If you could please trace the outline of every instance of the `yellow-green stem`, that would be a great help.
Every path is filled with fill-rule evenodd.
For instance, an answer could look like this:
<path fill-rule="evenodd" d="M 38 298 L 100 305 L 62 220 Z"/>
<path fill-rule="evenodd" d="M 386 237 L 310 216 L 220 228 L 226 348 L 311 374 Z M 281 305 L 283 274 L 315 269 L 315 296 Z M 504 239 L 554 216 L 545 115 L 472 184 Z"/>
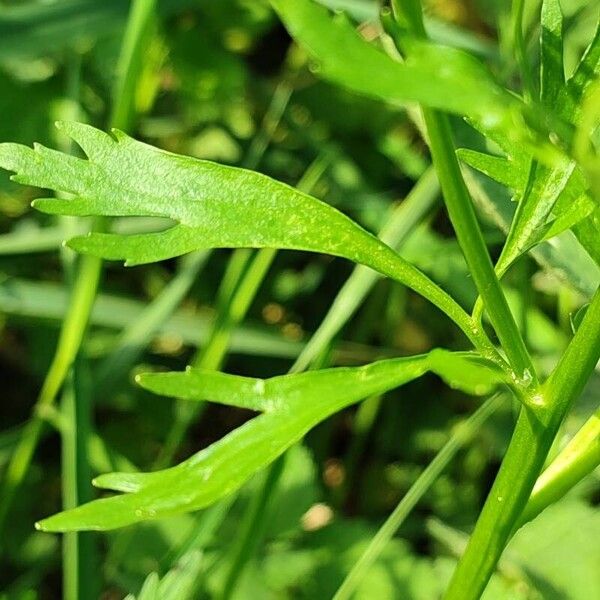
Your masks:
<path fill-rule="evenodd" d="M 510 444 L 492 488 L 464 553 L 453 576 L 445 598 L 449 600 L 476 600 L 481 596 L 511 535 L 519 521 L 563 419 L 574 400 L 578 397 L 600 357 L 600 288 L 596 293 L 578 330 L 549 379 L 543 385 L 539 406 L 535 408 L 522 407 Z"/>

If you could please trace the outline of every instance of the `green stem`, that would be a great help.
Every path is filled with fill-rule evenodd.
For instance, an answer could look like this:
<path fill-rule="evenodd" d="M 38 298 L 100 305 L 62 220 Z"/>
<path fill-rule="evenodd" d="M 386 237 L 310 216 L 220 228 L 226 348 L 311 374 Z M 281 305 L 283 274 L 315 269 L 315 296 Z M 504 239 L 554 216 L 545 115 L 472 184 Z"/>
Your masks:
<path fill-rule="evenodd" d="M 253 259 L 244 274 L 227 306 L 220 312 L 207 345 L 198 355 L 193 363 L 196 368 L 215 370 L 219 369 L 227 353 L 231 335 L 236 325 L 241 322 L 248 310 L 276 254 L 276 249 L 262 249 L 255 254 Z M 204 408 L 204 403 L 177 403 L 174 423 L 168 433 L 161 453 L 155 464 L 155 468 L 163 468 L 171 463 L 177 450 L 180 446 L 190 426 Z"/>
<path fill-rule="evenodd" d="M 586 422 L 567 445 L 544 471 L 536 481 L 532 493 L 519 521 L 518 527 L 532 520 L 546 508 L 560 499 L 580 481 L 600 465 L 600 407 Z"/>
<path fill-rule="evenodd" d="M 15 494 L 28 470 L 43 430 L 45 415 L 52 408 L 58 393 L 68 373 L 82 341 L 95 296 L 101 272 L 101 260 L 90 256 L 84 256 L 80 260 L 77 276 L 74 287 L 70 306 L 62 326 L 56 351 L 33 411 L 32 419 L 25 428 L 23 435 L 12 457 L 6 472 L 0 502 L 0 532 L 3 527 Z"/>
<path fill-rule="evenodd" d="M 510 444 L 490 493 L 478 520 L 466 550 L 457 567 L 446 595 L 447 600 L 476 600 L 481 596 L 511 535 L 519 521 L 563 419 L 573 402 L 580 394 L 600 357 L 600 289 L 598 289 L 579 328 L 549 379 L 544 384 L 536 407 L 522 407 Z"/>
<path fill-rule="evenodd" d="M 111 127 L 126 131 L 130 131 L 136 112 L 136 91 L 143 65 L 147 45 L 150 40 L 154 23 L 156 0 L 133 0 L 121 46 L 120 53 L 117 64 L 115 85 L 113 91 L 113 102 L 110 120 Z"/>
<path fill-rule="evenodd" d="M 417 270 L 416 275 L 424 280 L 424 286 L 433 290 L 429 298 L 433 297 L 433 303 L 440 307 L 458 324 L 475 346 L 488 356 L 495 357 L 495 352 L 483 330 L 475 328 L 473 323 L 469 317 L 455 301 Z M 377 278 L 368 277 L 368 271 L 358 270 L 364 268 L 358 267 L 353 273 L 354 278 L 350 284 L 344 286 L 334 302 L 334 306 L 345 304 L 345 299 L 355 292 L 361 293 L 358 304 L 362 300 Z M 344 317 L 340 320 L 332 321 L 332 326 L 326 325 L 326 334 L 319 335 L 315 342 L 309 341 L 311 357 L 309 362 L 313 362 L 321 350 L 326 346 L 337 331 L 351 315 L 357 306 L 349 302 L 351 309 L 345 310 Z M 386 232 L 390 239 L 396 239 L 396 244 L 400 244 L 409 234 L 409 229 L 404 229 L 399 222 L 394 221 Z M 261 511 L 252 510 L 253 518 L 259 521 L 265 521 L 268 517 L 266 505 Z M 309 366 L 304 359 L 298 361 L 291 367 L 290 372 L 298 372 Z M 279 473 L 279 465 L 275 462 L 269 469 L 269 473 Z M 432 173 L 426 177 L 427 186 L 432 184 Z M 390 277 L 394 278 L 393 261 L 391 268 L 387 270 Z M 424 213 L 419 213 L 415 223 L 421 220 Z M 272 484 L 273 490 L 277 484 L 277 478 Z M 420 189 L 417 196 L 424 192 Z M 249 560 L 249 554 L 245 560 Z"/>
<path fill-rule="evenodd" d="M 253 139 L 247 154 L 242 164 L 243 167 L 249 169 L 256 169 L 265 153 L 279 125 L 290 100 L 293 91 L 292 87 L 288 81 L 284 80 L 278 84 L 273 94 L 271 101 L 262 121 L 261 127 L 258 133 Z"/>
<path fill-rule="evenodd" d="M 219 369 L 226 355 L 235 326 L 243 319 L 276 253 L 271 249 L 265 249 L 255 252 L 242 248 L 234 251 L 229 261 L 224 277 L 217 294 L 218 316 L 210 332 L 208 341 L 202 350 L 198 351 L 192 362 L 195 367 L 215 370 Z M 245 168 L 256 168 L 265 152 L 290 100 L 292 89 L 288 83 L 282 82 L 277 86 L 262 122 L 260 131 L 253 141 L 244 162 Z M 203 410 L 203 405 L 180 402 L 176 405 L 175 420 L 167 434 L 162 450 L 154 465 L 155 468 L 163 468 L 171 463 L 189 428 Z M 299 185 L 306 185 L 310 190 L 322 172 L 321 160 L 317 159 L 307 171 Z"/>
<path fill-rule="evenodd" d="M 88 458 L 88 445 L 91 434 L 91 391 L 82 380 L 82 367 L 74 364 L 62 402 L 62 414 L 65 425 L 61 430 L 62 450 L 62 459 L 63 509 L 69 509 L 91 500 L 93 495 L 90 483 L 92 476 Z M 93 534 L 86 532 L 71 532 L 66 534 L 63 539 L 63 599 L 68 600 L 90 600 L 98 596 L 95 587 L 94 556 L 95 552 Z"/>
<path fill-rule="evenodd" d="M 209 252 L 202 251 L 184 256 L 177 273 L 171 281 L 151 303 L 121 333 L 116 347 L 98 367 L 95 382 L 97 388 L 101 389 L 104 394 L 108 393 L 131 368 L 155 333 L 160 327 L 171 315 L 192 286 L 200 270 L 205 263 Z"/>
<path fill-rule="evenodd" d="M 97 292 L 102 266 L 102 259 L 88 255 L 82 257 L 75 279 L 72 304 L 60 334 L 67 330 L 70 335 L 65 339 L 61 336 L 53 364 L 48 374 L 46 382 L 50 381 L 49 391 L 45 384 L 40 399 L 51 406 L 79 352 Z M 156 0 L 134 0 L 129 15 L 125 32 L 121 46 L 113 98 L 113 111 L 111 115 L 111 126 L 126 130 L 130 129 L 135 113 L 135 95 L 144 59 L 144 47 L 150 37 L 152 20 L 155 12 Z M 89 490 L 91 475 L 88 463 L 87 448 L 91 427 L 91 405 L 90 394 L 79 394 L 76 385 L 67 395 L 66 407 L 71 426 L 63 436 L 64 508 L 72 508 L 91 498 Z M 72 533 L 65 536 L 63 574 L 65 585 L 65 599 L 72 600 L 93 597 L 91 564 L 93 548 L 91 534 Z M 107 219 L 96 219 L 91 230 L 102 231 L 109 225 Z M 72 322 L 70 330 L 67 324 L 72 316 Z M 57 367 L 53 373 L 55 363 Z"/>
<path fill-rule="evenodd" d="M 371 396 L 360 403 L 353 419 L 350 446 L 346 454 L 345 461 L 345 475 L 343 483 L 335 499 L 335 505 L 343 508 L 350 492 L 355 485 L 360 465 L 360 461 L 364 454 L 370 434 L 376 421 L 381 405 L 382 396 Z"/>
<path fill-rule="evenodd" d="M 532 362 L 519 331 L 495 272 L 476 217 L 472 203 L 461 173 L 452 140 L 452 134 L 448 119 L 445 115 L 428 109 L 423 109 L 433 161 L 436 166 L 448 212 L 474 281 L 483 300 L 489 317 L 509 362 L 519 378 L 528 386 L 537 387 L 537 379 Z"/>
<path fill-rule="evenodd" d="M 222 594 L 220 600 L 229 600 L 234 592 L 247 564 L 259 545 L 263 536 L 267 521 L 264 517 L 273 501 L 276 487 L 285 463 L 285 453 L 275 461 L 267 471 L 264 482 L 257 494 L 253 496 L 249 509 L 246 513 L 240 532 L 232 549 L 229 566 Z"/>
<path fill-rule="evenodd" d="M 455 151 L 450 124 L 447 116 L 439 111 L 422 108 L 433 162 L 437 172 L 448 213 L 474 282 L 484 302 L 488 315 L 510 364 L 523 386 L 535 391 L 538 386 L 537 376 L 532 362 L 497 277 L 478 222 L 470 196 L 463 178 Z M 412 0 L 407 3 L 407 12 L 402 14 L 415 34 L 422 37 L 426 36 L 422 18 L 420 3 L 416 0 Z M 404 7 L 394 6 L 397 11 Z"/>
<path fill-rule="evenodd" d="M 368 547 L 357 562 L 353 566 L 332 600 L 350 600 L 364 576 L 393 537 L 417 503 L 436 480 L 451 461 L 461 447 L 468 443 L 479 430 L 482 425 L 499 407 L 503 399 L 502 395 L 498 394 L 490 398 L 466 420 L 455 429 L 452 436 L 420 475 L 400 502 L 371 540 Z"/>
<path fill-rule="evenodd" d="M 294 365 L 294 371 L 304 371 L 314 359 L 341 329 L 358 308 L 379 277 L 375 271 L 358 264 L 340 290 L 318 328 L 308 341 Z M 398 250 L 430 210 L 439 194 L 439 185 L 435 169 L 431 166 L 421 177 L 404 200 L 392 213 L 379 235 L 380 239 L 394 249 Z"/>
<path fill-rule="evenodd" d="M 516 60 L 523 82 L 523 96 L 529 101 L 533 100 L 534 89 L 534 85 L 532 73 L 533 72 L 528 63 L 525 43 L 523 31 L 523 18 L 524 14 L 525 0 L 513 0 L 511 11 L 512 29 Z"/>
<path fill-rule="evenodd" d="M 102 269 L 102 262 L 99 258 L 87 255 L 80 257 L 72 292 L 70 305 L 62 325 L 56 351 L 34 408 L 32 419 L 28 424 L 7 468 L 0 501 L 0 533 L 3 528 L 16 492 L 20 486 L 28 470 L 44 427 L 44 414 L 53 410 L 57 394 L 60 390 L 80 348 L 96 294 Z M 127 41 L 121 49 L 120 65 L 126 65 L 128 61 L 135 62 L 140 61 L 144 50 L 144 45 L 141 40 L 132 45 L 136 52 L 131 51 L 133 37 L 144 35 L 149 29 L 143 25 L 142 19 L 150 19 L 153 11 L 148 8 L 154 6 L 154 0 L 135 0 L 129 15 L 125 37 Z M 121 82 L 115 87 L 117 96 L 114 100 L 115 105 L 128 107 L 133 111 L 134 103 L 132 98 L 123 98 L 125 94 L 133 95 L 137 81 L 132 75 L 140 72 L 136 69 L 122 68 L 120 70 Z M 124 127 L 133 117 L 121 107 L 113 116 L 112 126 Z M 94 231 L 103 230 L 107 225 L 105 219 L 97 219 L 94 224 Z M 127 83 L 121 80 L 128 78 Z"/>

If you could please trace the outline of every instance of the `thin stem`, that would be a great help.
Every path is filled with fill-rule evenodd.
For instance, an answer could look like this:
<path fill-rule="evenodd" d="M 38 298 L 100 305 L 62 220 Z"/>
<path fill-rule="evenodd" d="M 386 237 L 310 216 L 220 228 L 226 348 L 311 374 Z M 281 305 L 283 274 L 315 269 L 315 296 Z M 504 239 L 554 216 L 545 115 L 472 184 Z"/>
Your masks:
<path fill-rule="evenodd" d="M 358 264 L 340 290 L 318 328 L 308 341 L 294 364 L 293 371 L 304 371 L 324 346 L 328 344 L 356 311 L 379 277 L 377 272 Z M 379 235 L 380 239 L 394 249 L 398 249 L 430 211 L 439 193 L 439 185 L 435 169 L 431 166 L 421 177 L 401 204 L 393 211 Z"/>
<path fill-rule="evenodd" d="M 538 386 L 537 376 L 532 362 L 497 277 L 478 222 L 470 196 L 463 178 L 455 151 L 450 124 L 446 115 L 438 111 L 422 108 L 423 115 L 429 140 L 429 145 L 434 165 L 437 171 L 442 191 L 450 219 L 477 289 L 482 297 L 491 322 L 512 368 L 525 387 L 535 390 Z M 407 4 L 407 12 L 403 16 L 415 34 L 422 37 L 426 36 L 419 2 L 412 0 Z M 403 8 L 395 5 L 396 10 Z"/>
<path fill-rule="evenodd" d="M 102 268 L 102 259 L 85 254 L 79 260 L 69 307 L 62 325 L 56 351 L 33 411 L 33 415 L 25 430 L 17 448 L 13 454 L 5 476 L 0 502 L 0 532 L 2 531 L 14 496 L 29 468 L 44 426 L 44 414 L 52 409 L 57 395 L 60 390 L 80 348 L 96 294 Z M 125 37 L 128 41 L 122 49 L 122 56 L 127 56 L 130 61 L 138 61 L 143 54 L 144 44 L 140 42 L 134 44 L 136 51 L 132 53 L 129 46 L 134 30 L 140 37 L 147 32 L 147 28 L 140 26 L 140 14 L 149 19 L 152 14 L 151 10 L 141 10 L 140 5 L 153 8 L 155 0 L 135 0 L 129 15 Z M 134 107 L 133 99 L 121 97 L 126 94 L 133 94 L 138 80 L 130 75 L 135 71 L 125 68 L 120 73 L 121 77 L 131 77 L 130 81 L 116 85 L 118 97 L 114 98 L 114 104 L 127 106 L 131 112 Z M 131 120 L 131 116 L 120 110 L 111 125 L 122 127 Z M 106 227 L 106 220 L 97 218 L 92 229 L 100 231 Z M 125 65 L 125 59 L 121 58 L 120 62 Z"/>
<path fill-rule="evenodd" d="M 292 87 L 288 81 L 284 80 L 278 84 L 273 94 L 271 101 L 262 121 L 261 127 L 258 133 L 253 139 L 247 154 L 242 164 L 243 167 L 249 169 L 256 169 L 267 149 L 279 125 L 290 100 L 293 91 Z"/>
<path fill-rule="evenodd" d="M 600 357 L 600 287 L 594 297 L 579 328 L 549 379 L 544 383 L 537 407 L 522 407 L 510 444 L 490 493 L 478 520 L 466 550 L 457 567 L 446 595 L 447 600 L 476 600 L 482 594 L 509 539 L 519 521 L 563 419 L 573 402 L 580 394 Z"/>
<path fill-rule="evenodd" d="M 336 498 L 336 506 L 343 507 L 352 488 L 355 483 L 361 459 L 363 455 L 369 439 L 369 435 L 373 428 L 381 406 L 382 396 L 378 395 L 369 397 L 360 403 L 354 416 L 352 425 L 351 440 L 345 459 L 345 475 L 343 483 Z"/>
<path fill-rule="evenodd" d="M 469 317 L 455 301 L 418 271 L 415 272 L 424 280 L 424 286 L 433 290 L 433 303 L 442 308 L 463 330 L 466 334 L 480 350 L 489 356 L 495 357 L 496 353 L 482 330 L 475 328 Z M 355 279 L 341 289 L 332 306 L 346 305 L 346 299 L 350 303 L 349 294 L 360 293 L 359 303 L 366 295 L 376 280 L 377 276 L 373 278 L 368 277 L 368 271 L 360 271 L 365 267 L 357 267 L 353 273 Z M 351 316 L 358 305 L 353 305 L 350 310 L 345 311 L 343 318 L 334 322 L 334 326 L 327 325 L 326 334 L 320 335 L 317 330 L 318 339 L 313 343 L 311 339 L 307 344 L 310 348 L 311 357 L 309 362 L 313 363 L 335 334 Z M 391 238 L 395 237 L 397 246 L 407 237 L 410 229 L 404 229 L 395 221 L 385 233 Z M 299 372 L 309 366 L 307 360 L 303 359 L 295 362 L 289 372 Z M 266 503 L 261 511 L 252 510 L 255 519 L 265 521 L 268 517 Z M 269 473 L 279 473 L 279 466 L 277 461 L 269 467 Z M 391 261 L 392 267 L 387 271 L 390 277 L 395 278 L 393 270 L 395 261 Z M 426 211 L 419 213 L 415 223 L 422 219 Z M 427 178 L 427 185 L 431 184 L 431 173 Z M 271 484 L 273 489 L 277 486 L 277 479 Z M 417 197 L 423 192 L 419 190 Z M 248 554 L 246 561 L 250 558 Z"/>
<path fill-rule="evenodd" d="M 519 68 L 523 83 L 523 94 L 526 100 L 532 101 L 534 92 L 534 84 L 532 70 L 528 63 L 525 43 L 523 31 L 523 18 L 524 14 L 525 0 L 513 0 L 511 11 L 512 29 L 516 60 Z"/>
<path fill-rule="evenodd" d="M 0 502 L 0 530 L 2 530 L 15 494 L 28 470 L 44 426 L 45 414 L 52 409 L 56 397 L 67 375 L 81 343 L 95 296 L 101 272 L 101 261 L 93 257 L 86 256 L 81 258 L 69 308 L 62 326 L 56 352 L 33 410 L 32 418 L 24 430 L 23 435 L 12 457 L 6 472 Z"/>
<path fill-rule="evenodd" d="M 205 263 L 209 252 L 202 251 L 183 257 L 178 271 L 171 281 L 151 303 L 140 313 L 138 318 L 129 324 L 121 333 L 116 348 L 104 360 L 98 367 L 95 379 L 96 386 L 105 394 L 114 387 L 133 365 L 154 334 L 171 315 L 192 286 L 200 270 Z"/>
<path fill-rule="evenodd" d="M 263 249 L 257 252 L 247 249 L 241 248 L 235 250 L 230 257 L 226 270 L 217 294 L 218 315 L 209 333 L 205 346 L 197 351 L 192 363 L 196 368 L 218 370 L 226 356 L 234 329 L 242 321 L 262 282 L 275 255 L 272 249 Z M 283 81 L 277 87 L 262 122 L 261 129 L 252 144 L 244 161 L 245 168 L 256 168 L 268 146 L 289 102 L 291 95 L 291 88 Z M 204 408 L 204 404 L 192 404 L 182 401 L 176 404 L 174 421 L 167 433 L 161 452 L 152 466 L 154 470 L 165 468 L 172 462 L 191 425 L 199 416 Z M 318 157 L 305 174 L 306 192 L 313 186 L 321 173 L 320 159 Z M 111 557 L 111 564 L 117 564 L 128 549 L 133 537 L 126 534 Z"/>
<path fill-rule="evenodd" d="M 73 508 L 92 499 L 93 495 L 90 483 L 92 476 L 88 458 L 88 444 L 91 433 L 91 391 L 82 379 L 82 368 L 76 361 L 62 401 L 62 414 L 65 425 L 61 430 L 62 450 L 62 458 L 63 510 Z M 63 596 L 65 600 L 90 600 L 98 596 L 95 589 L 94 554 L 93 534 L 86 532 L 71 532 L 64 535 L 63 542 Z"/>
<path fill-rule="evenodd" d="M 136 108 L 135 104 L 137 87 L 144 62 L 146 47 L 151 36 L 155 16 L 156 0 L 134 0 L 131 6 L 117 64 L 115 85 L 113 91 L 113 103 L 110 121 L 112 127 L 126 131 L 130 130 L 136 113 Z"/>
<path fill-rule="evenodd" d="M 460 448 L 470 441 L 477 433 L 482 425 L 499 407 L 503 399 L 502 394 L 497 394 L 489 399 L 466 420 L 455 429 L 452 436 L 420 475 L 382 526 L 371 540 L 367 548 L 352 568 L 335 594 L 333 600 L 348 600 L 352 597 L 365 574 L 388 544 L 417 503 L 450 463 Z"/>
<path fill-rule="evenodd" d="M 254 259 L 244 274 L 226 308 L 220 312 L 207 345 L 192 363 L 197 368 L 215 370 L 219 369 L 227 353 L 232 332 L 236 325 L 241 322 L 248 310 L 276 254 L 276 250 L 270 249 L 263 249 L 255 254 Z M 205 405 L 201 403 L 182 403 L 178 403 L 174 423 L 167 435 L 161 454 L 155 464 L 155 468 L 163 468 L 171 463 L 187 432 L 193 421 L 199 416 Z"/>
<path fill-rule="evenodd" d="M 63 509 L 73 508 L 84 502 L 92 499 L 91 480 L 91 470 L 89 465 L 88 444 L 91 432 L 91 400 L 88 389 L 83 390 L 81 360 L 75 360 L 64 384 L 61 412 L 55 411 L 62 419 L 64 426 L 60 429 L 61 441 L 61 465 Z M 92 600 L 97 594 L 95 588 L 95 567 L 96 561 L 94 539 L 91 533 L 69 532 L 63 538 L 62 550 L 63 560 L 63 595 L 66 600 Z M 76 120 L 80 119 L 81 56 L 75 53 L 68 69 L 68 83 L 69 97 L 73 99 L 75 108 L 72 117 Z M 60 253 L 65 282 L 72 294 L 75 279 L 77 260 L 76 253 L 65 247 L 61 247 Z M 77 219 L 66 217 L 58 217 L 73 233 L 76 228 Z M 67 153 L 74 153 L 74 141 L 68 140 L 62 150 Z"/>
<path fill-rule="evenodd" d="M 474 281 L 486 307 L 487 312 L 509 362 L 519 378 L 533 387 L 537 387 L 537 378 L 534 367 L 497 277 L 480 229 L 470 197 L 463 179 L 454 149 L 449 121 L 445 115 L 428 109 L 422 109 L 429 137 L 430 147 L 434 163 L 437 169 L 448 212 Z"/>
<path fill-rule="evenodd" d="M 218 370 L 227 354 L 232 333 L 236 326 L 244 317 L 276 254 L 272 249 L 265 249 L 255 252 L 242 248 L 234 251 L 229 261 L 224 278 L 217 293 L 218 316 L 212 328 L 206 345 L 196 353 L 192 363 L 197 368 Z M 260 131 L 253 141 L 243 163 L 246 168 L 256 168 L 265 152 L 290 100 L 292 89 L 290 85 L 284 81 L 277 86 L 262 122 Z M 175 420 L 168 432 L 160 454 L 154 465 L 155 468 L 163 468 L 171 463 L 190 426 L 198 417 L 203 409 L 203 405 L 180 402 L 176 405 Z M 318 158 L 309 168 L 298 185 L 305 185 L 308 192 L 322 173 L 323 166 Z"/>
<path fill-rule="evenodd" d="M 274 492 L 279 479 L 283 471 L 285 460 L 285 453 L 275 461 L 267 471 L 264 482 L 261 487 L 258 494 L 253 496 L 249 509 L 240 528 L 240 532 L 232 549 L 229 567 L 221 597 L 221 600 L 229 600 L 234 592 L 247 564 L 263 537 L 266 524 L 264 516 L 267 512 L 274 499 Z"/>

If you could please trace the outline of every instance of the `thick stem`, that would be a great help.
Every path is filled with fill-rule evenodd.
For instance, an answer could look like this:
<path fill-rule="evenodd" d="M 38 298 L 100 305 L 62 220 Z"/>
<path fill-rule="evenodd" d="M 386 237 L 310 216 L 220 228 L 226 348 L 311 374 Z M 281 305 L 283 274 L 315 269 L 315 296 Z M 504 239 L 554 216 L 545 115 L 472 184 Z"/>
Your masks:
<path fill-rule="evenodd" d="M 536 482 L 526 507 L 519 521 L 519 527 L 532 520 L 546 508 L 560 499 L 580 481 L 600 465 L 600 407 L 588 420 L 567 445 L 545 470 Z"/>
<path fill-rule="evenodd" d="M 507 452 L 464 555 L 459 562 L 446 595 L 447 600 L 476 600 L 481 596 L 512 533 L 517 525 L 561 423 L 572 403 L 581 392 L 600 357 L 600 288 L 596 293 L 578 330 L 551 376 L 543 386 L 539 405 L 536 409 L 523 406 Z"/>

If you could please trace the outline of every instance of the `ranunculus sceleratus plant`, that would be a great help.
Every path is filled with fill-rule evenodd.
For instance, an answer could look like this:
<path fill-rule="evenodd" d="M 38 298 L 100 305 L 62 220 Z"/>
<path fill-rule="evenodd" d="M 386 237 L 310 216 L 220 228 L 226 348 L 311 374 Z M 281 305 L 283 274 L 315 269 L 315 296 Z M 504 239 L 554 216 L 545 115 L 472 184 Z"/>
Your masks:
<path fill-rule="evenodd" d="M 600 258 L 600 190 L 596 149 L 590 139 L 598 124 L 600 37 L 598 32 L 569 79 L 565 80 L 562 52 L 562 16 L 558 0 L 544 0 L 541 12 L 540 75 L 538 84 L 524 58 L 520 17 L 523 5 L 516 3 L 514 44 L 524 83 L 520 93 L 502 87 L 480 61 L 464 51 L 432 43 L 428 38 L 418 1 L 397 1 L 381 12 L 381 42 L 366 42 L 343 15 L 333 15 L 311 0 L 270 0 L 294 40 L 310 54 L 316 76 L 382 102 L 420 106 L 420 114 L 412 112 L 427 141 L 450 220 L 480 296 L 470 312 L 389 245 L 334 208 L 305 193 L 258 173 L 168 153 L 132 139 L 115 128 L 109 134 L 80 123 L 64 122 L 57 125 L 81 147 L 87 160 L 38 146 L 31 148 L 9 143 L 0 146 L 0 163 L 18 182 L 64 193 L 33 202 L 37 210 L 56 215 L 108 217 L 160 216 L 174 223 L 163 231 L 130 235 L 99 231 L 70 239 L 68 245 L 81 254 L 138 265 L 210 248 L 262 248 L 262 260 L 270 260 L 275 249 L 295 249 L 342 257 L 407 286 L 437 307 L 464 333 L 465 352 L 438 349 L 423 355 L 381 361 L 359 367 L 297 372 L 265 380 L 229 375 L 208 369 L 190 368 L 184 372 L 141 374 L 137 383 L 152 392 L 193 402 L 206 400 L 259 411 L 258 416 L 177 466 L 149 473 L 108 473 L 95 479 L 97 487 L 120 492 L 44 519 L 37 525 L 44 531 L 104 530 L 200 509 L 236 492 L 251 475 L 268 466 L 323 419 L 369 396 L 401 385 L 432 370 L 450 384 L 474 394 L 489 394 L 500 387 L 510 391 L 521 407 L 508 450 L 447 591 L 447 599 L 479 599 L 513 533 L 598 465 L 598 418 L 592 419 L 573 443 L 569 461 L 558 458 L 538 480 L 559 427 L 596 365 L 600 354 L 600 292 L 593 293 L 570 343 L 547 379 L 541 380 L 508 303 L 500 280 L 520 256 L 537 251 L 543 243 L 570 229 L 596 263 Z M 466 164 L 511 189 L 516 202 L 500 256 L 494 265 L 485 243 L 467 179 Z M 499 150 L 496 155 L 454 146 L 451 115 L 462 117 Z M 346 580 L 336 597 L 349 598 L 365 567 L 381 547 L 381 538 Z M 383 540 L 394 531 L 382 528 Z"/>

